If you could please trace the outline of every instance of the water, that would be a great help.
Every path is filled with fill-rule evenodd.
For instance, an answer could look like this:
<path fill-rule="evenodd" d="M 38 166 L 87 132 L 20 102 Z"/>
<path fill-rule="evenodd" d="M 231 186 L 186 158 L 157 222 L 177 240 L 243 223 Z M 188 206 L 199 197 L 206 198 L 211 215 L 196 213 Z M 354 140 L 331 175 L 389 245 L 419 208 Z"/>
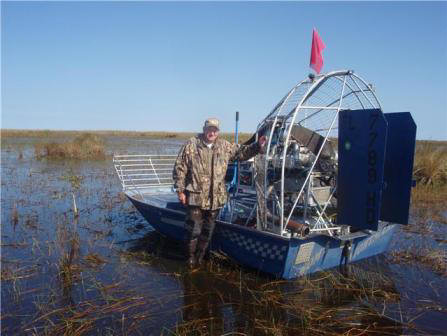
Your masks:
<path fill-rule="evenodd" d="M 33 143 L 44 139 L 17 137 L 2 140 L 1 165 L 2 321 L 1 330 L 4 335 L 36 334 L 109 335 L 165 335 L 276 334 L 320 334 L 350 331 L 356 335 L 365 330 L 393 334 L 447 334 L 447 286 L 444 275 L 435 272 L 432 265 L 420 262 L 402 262 L 387 254 L 352 265 L 344 276 L 335 270 L 292 281 L 280 281 L 238 266 L 219 254 L 211 256 L 208 268 L 191 274 L 184 266 L 183 246 L 159 236 L 135 210 L 123 195 L 111 161 L 111 153 L 143 153 L 176 154 L 183 141 L 174 139 L 152 140 L 141 138 L 115 137 L 106 138 L 107 161 L 38 160 L 34 158 Z M 391 251 L 445 250 L 446 225 L 431 219 L 430 215 L 415 208 L 412 212 L 412 230 L 401 230 L 394 236 Z M 73 214 L 73 194 L 79 211 L 79 218 Z"/>

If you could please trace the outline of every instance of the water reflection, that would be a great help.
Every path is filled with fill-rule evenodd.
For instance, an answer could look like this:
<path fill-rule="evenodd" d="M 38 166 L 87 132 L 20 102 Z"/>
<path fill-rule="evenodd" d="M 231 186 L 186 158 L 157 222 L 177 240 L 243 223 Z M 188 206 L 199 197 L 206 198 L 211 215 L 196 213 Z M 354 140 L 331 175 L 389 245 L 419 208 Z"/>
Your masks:
<path fill-rule="evenodd" d="M 336 270 L 319 273 L 312 276 L 291 281 L 277 280 L 237 266 L 221 256 L 213 253 L 206 267 L 191 273 L 184 265 L 185 256 L 182 251 L 180 244 L 167 239 L 155 232 L 151 232 L 140 239 L 133 241 L 127 251 L 136 252 L 144 251 L 158 257 L 148 266 L 157 273 L 167 274 L 180 281 L 183 299 L 179 319 L 172 330 L 181 335 L 215 335 L 229 333 L 240 333 L 261 335 L 303 333 L 309 328 L 329 328 L 337 332 L 346 332 L 353 328 L 369 328 L 378 332 L 386 332 L 390 334 L 400 334 L 403 330 L 402 324 L 394 319 L 391 307 L 399 307 L 400 297 L 392 280 L 382 275 L 389 271 L 384 263 L 376 259 L 375 271 L 369 271 L 354 265 L 348 265 L 342 269 L 342 274 Z"/>

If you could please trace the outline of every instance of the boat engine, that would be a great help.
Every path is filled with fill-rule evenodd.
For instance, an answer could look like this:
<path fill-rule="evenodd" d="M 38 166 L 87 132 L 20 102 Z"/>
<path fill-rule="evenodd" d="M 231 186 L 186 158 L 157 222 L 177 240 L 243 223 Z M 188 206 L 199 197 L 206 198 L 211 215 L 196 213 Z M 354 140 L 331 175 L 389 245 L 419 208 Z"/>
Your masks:
<path fill-rule="evenodd" d="M 289 145 L 285 146 L 283 141 L 285 129 L 278 121 L 272 135 L 271 147 L 269 151 L 266 181 L 265 209 L 268 217 L 273 217 L 281 207 L 281 191 L 283 187 L 284 201 L 284 211 L 289 212 L 294 208 L 293 213 L 295 221 L 303 217 L 318 213 L 324 206 L 327 212 L 330 208 L 336 208 L 336 196 L 333 192 L 336 184 L 337 168 L 337 154 L 330 140 L 325 141 L 321 135 L 297 124 L 292 127 Z M 310 170 L 312 170 L 310 178 L 306 178 Z M 308 224 L 305 220 L 301 222 Z M 301 195 L 297 201 L 301 190 Z M 276 221 L 272 221 L 273 226 Z M 295 208 L 292 206 L 296 203 Z"/>
<path fill-rule="evenodd" d="M 285 237 L 302 237 L 307 234 L 341 236 L 361 230 L 377 230 L 385 222 L 408 223 L 415 135 L 416 126 L 409 112 L 383 113 L 380 103 L 370 85 L 350 70 L 340 70 L 317 76 L 311 76 L 293 87 L 258 125 L 255 133 L 246 144 L 254 142 L 264 134 L 268 139 L 265 151 L 255 157 L 251 176 L 245 194 L 255 195 L 256 202 L 244 204 L 245 210 L 238 211 L 246 223 L 253 223 L 259 231 L 265 231 Z M 243 191 L 239 198 L 245 197 Z"/>

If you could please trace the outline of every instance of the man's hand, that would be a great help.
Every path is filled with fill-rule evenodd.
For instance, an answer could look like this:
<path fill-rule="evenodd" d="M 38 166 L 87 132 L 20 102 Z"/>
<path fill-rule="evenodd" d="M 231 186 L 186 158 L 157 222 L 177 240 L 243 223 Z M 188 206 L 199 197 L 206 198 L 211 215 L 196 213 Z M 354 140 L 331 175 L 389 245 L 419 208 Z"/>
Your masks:
<path fill-rule="evenodd" d="M 264 136 L 259 137 L 258 142 L 260 148 L 263 149 L 267 141 L 267 137 L 263 135 Z"/>
<path fill-rule="evenodd" d="M 178 198 L 181 204 L 186 205 L 186 197 L 185 193 L 181 192 L 178 193 Z"/>

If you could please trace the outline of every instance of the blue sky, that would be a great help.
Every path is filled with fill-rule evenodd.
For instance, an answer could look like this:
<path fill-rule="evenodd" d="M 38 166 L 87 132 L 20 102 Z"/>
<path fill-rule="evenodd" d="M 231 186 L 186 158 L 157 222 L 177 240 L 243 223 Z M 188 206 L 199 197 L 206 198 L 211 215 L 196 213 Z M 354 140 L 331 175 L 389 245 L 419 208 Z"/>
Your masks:
<path fill-rule="evenodd" d="M 306 77 L 309 72 L 309 60 L 312 28 L 316 26 L 325 44 L 323 72 L 341 69 L 352 69 L 368 82 L 374 83 L 385 112 L 410 111 L 418 126 L 418 139 L 447 140 L 447 2 L 149 2 L 2 2 L 1 24 L 2 90 L 2 128 L 41 129 L 180 131 L 199 131 L 206 117 L 215 116 L 221 119 L 223 131 L 232 131 L 234 127 L 234 111 L 240 111 L 240 130 L 253 131 L 258 123 L 291 87 Z"/>

